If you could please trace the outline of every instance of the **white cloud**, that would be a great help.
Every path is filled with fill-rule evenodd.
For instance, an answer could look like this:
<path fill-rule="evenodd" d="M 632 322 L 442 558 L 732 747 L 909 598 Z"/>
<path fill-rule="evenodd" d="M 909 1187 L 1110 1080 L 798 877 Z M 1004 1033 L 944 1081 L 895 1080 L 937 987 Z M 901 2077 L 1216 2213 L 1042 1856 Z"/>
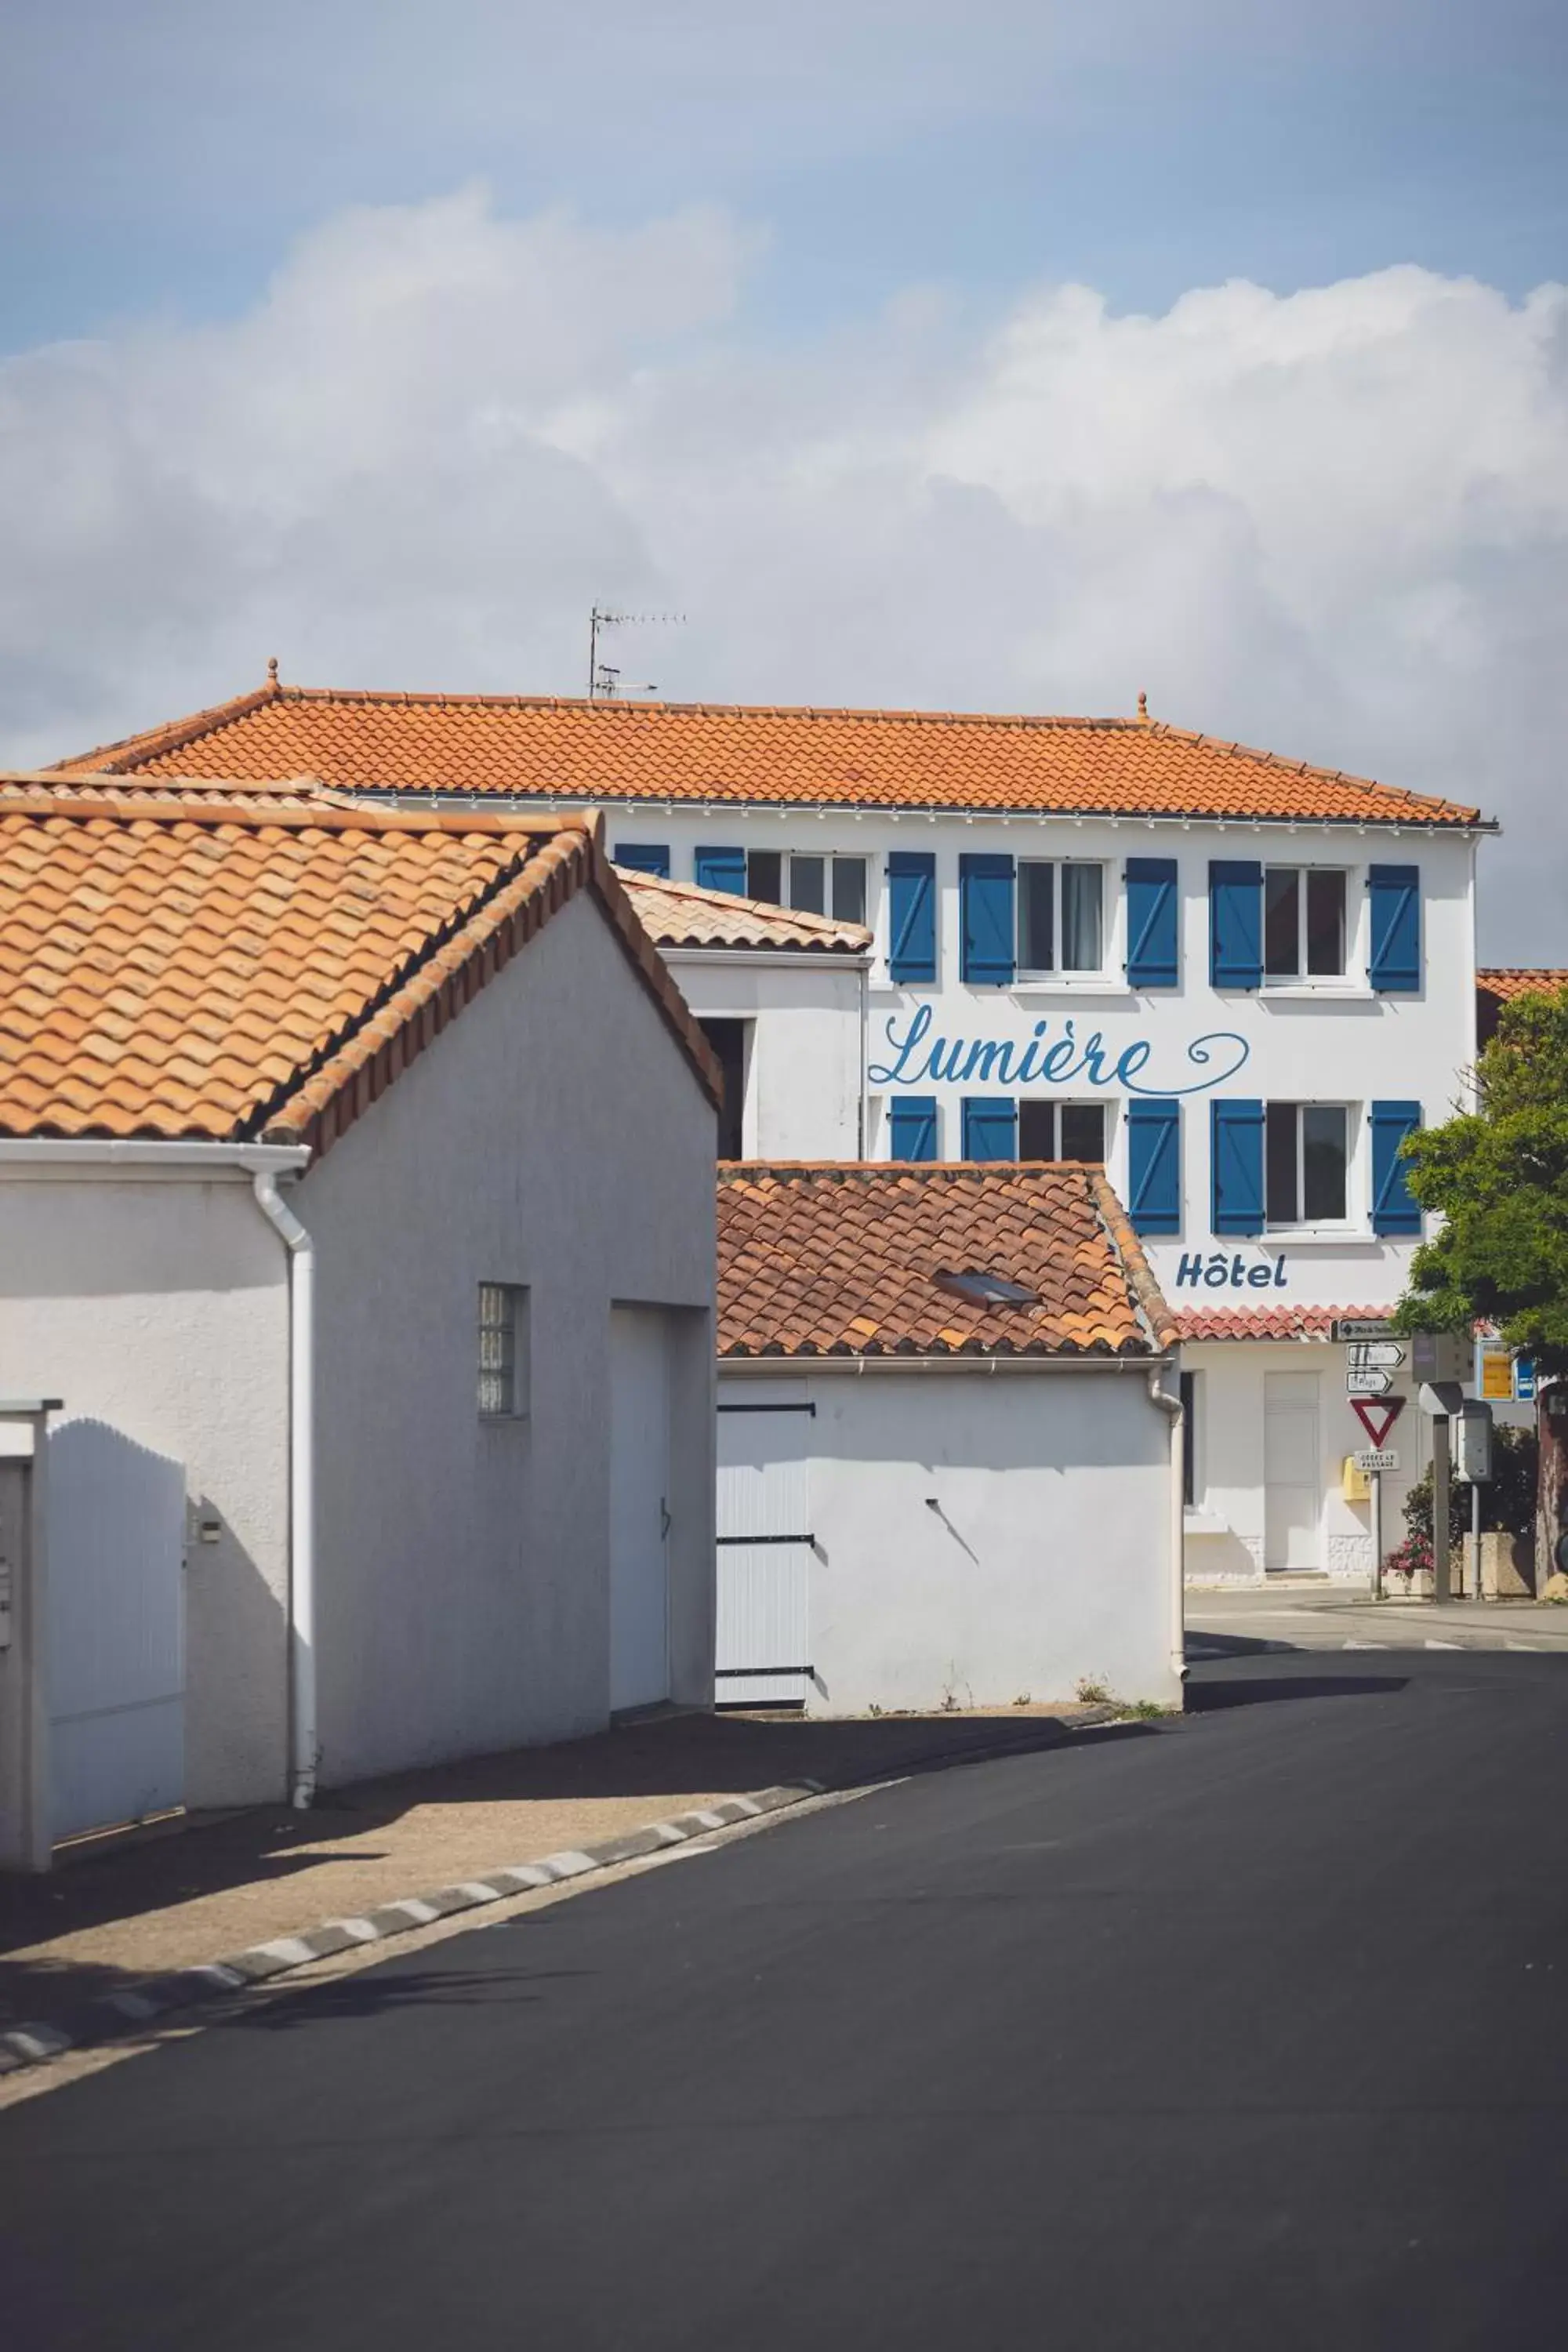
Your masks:
<path fill-rule="evenodd" d="M 693 211 L 626 233 L 591 232 L 561 213 L 505 221 L 472 191 L 431 205 L 343 214 L 301 245 L 250 315 L 200 331 L 151 325 L 115 342 L 43 349 L 0 370 L 0 751 L 39 760 L 236 691 L 278 650 L 287 676 L 324 682 L 577 689 L 594 598 L 683 608 L 686 629 L 626 641 L 626 668 L 679 695 L 1128 711 L 1139 687 L 1173 720 L 1482 803 L 1510 827 L 1488 856 L 1490 955 L 1567 961 L 1568 834 L 1557 813 L 1556 761 L 1567 710 L 1556 639 L 1568 583 L 1568 292 L 1549 287 L 1518 306 L 1485 286 L 1404 268 L 1279 299 L 1249 284 L 1192 290 L 1160 318 L 1114 316 L 1084 288 L 1027 289 L 990 330 L 919 289 L 850 335 L 759 351 L 742 309 L 752 237 L 724 215 Z"/>

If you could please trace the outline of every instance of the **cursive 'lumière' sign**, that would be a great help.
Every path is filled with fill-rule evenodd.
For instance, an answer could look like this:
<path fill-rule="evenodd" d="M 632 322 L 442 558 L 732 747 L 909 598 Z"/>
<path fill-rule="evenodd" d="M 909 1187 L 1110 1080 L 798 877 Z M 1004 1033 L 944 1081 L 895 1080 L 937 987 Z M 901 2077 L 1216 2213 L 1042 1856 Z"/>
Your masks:
<path fill-rule="evenodd" d="M 1226 1083 L 1249 1059 L 1248 1044 L 1234 1032 L 1207 1033 L 1187 1043 L 1184 1058 L 1188 1067 L 1205 1073 L 1183 1082 L 1148 1071 L 1155 1049 L 1141 1037 L 1118 1049 L 1108 1046 L 1099 1028 L 1079 1039 L 1074 1018 L 1036 1021 L 1027 1040 L 931 1036 L 933 1014 L 930 1004 L 921 1004 L 902 1023 L 899 1014 L 889 1015 L 884 1030 L 890 1059 L 868 1066 L 868 1080 L 876 1087 L 942 1083 L 1022 1086 L 1036 1083 L 1120 1088 L 1134 1095 L 1165 1097 L 1196 1094 Z"/>

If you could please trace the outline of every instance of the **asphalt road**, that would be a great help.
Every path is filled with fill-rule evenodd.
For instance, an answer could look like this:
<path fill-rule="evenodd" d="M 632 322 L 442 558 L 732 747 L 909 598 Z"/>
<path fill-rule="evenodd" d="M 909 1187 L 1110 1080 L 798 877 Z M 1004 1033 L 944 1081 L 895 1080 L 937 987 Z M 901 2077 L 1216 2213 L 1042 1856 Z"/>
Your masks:
<path fill-rule="evenodd" d="M 736 2347 L 1124 2347 L 1446 2352 L 1562 2342 L 1568 2306 L 1568 1660 L 1474 1654 L 1243 1658 L 1194 1675 L 1198 1712 L 1175 1727 L 1126 1727 L 1049 1753 L 949 1769 L 297 1996 L 0 2115 L 0 2330 L 9 2352 L 78 2346 L 237 2352 Z"/>

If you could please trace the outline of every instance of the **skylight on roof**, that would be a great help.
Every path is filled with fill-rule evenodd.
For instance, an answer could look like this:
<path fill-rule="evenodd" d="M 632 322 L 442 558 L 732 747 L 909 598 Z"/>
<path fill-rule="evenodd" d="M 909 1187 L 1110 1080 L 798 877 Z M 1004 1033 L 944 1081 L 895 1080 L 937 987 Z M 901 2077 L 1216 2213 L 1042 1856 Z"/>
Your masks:
<path fill-rule="evenodd" d="M 1040 1303 L 1037 1293 L 1003 1276 L 984 1270 L 945 1271 L 937 1272 L 934 1280 L 938 1287 L 974 1304 L 1008 1307 L 1037 1306 Z"/>

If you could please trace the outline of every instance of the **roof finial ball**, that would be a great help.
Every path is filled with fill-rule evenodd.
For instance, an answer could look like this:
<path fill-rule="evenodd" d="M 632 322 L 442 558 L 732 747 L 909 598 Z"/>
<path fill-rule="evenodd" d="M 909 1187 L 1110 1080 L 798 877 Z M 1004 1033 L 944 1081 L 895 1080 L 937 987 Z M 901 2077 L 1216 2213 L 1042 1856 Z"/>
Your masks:
<path fill-rule="evenodd" d="M 1148 722 L 1148 703 L 1146 691 L 1140 690 L 1137 697 L 1137 714 L 1139 720 Z"/>
<path fill-rule="evenodd" d="M 276 688 L 279 682 L 279 657 L 275 655 L 268 658 L 267 672 L 268 684 Z"/>

